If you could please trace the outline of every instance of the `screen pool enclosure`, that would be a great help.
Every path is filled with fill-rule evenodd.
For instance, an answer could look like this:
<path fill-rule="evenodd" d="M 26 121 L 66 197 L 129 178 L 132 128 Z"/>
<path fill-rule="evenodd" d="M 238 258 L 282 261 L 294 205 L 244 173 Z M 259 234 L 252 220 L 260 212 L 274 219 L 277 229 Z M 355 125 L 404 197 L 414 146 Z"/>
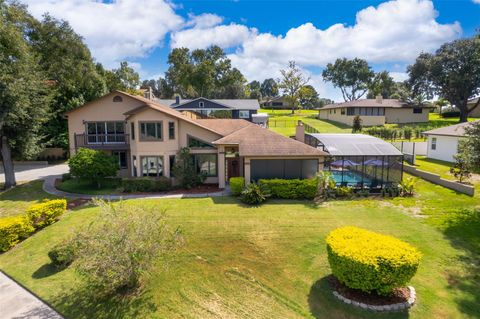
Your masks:
<path fill-rule="evenodd" d="M 306 135 L 305 142 L 330 154 L 325 160 L 324 167 L 324 171 L 330 171 L 336 183 L 337 187 L 346 186 L 355 188 L 380 189 L 399 183 L 402 179 L 403 171 L 403 154 L 391 144 L 383 140 L 372 136 L 361 134 L 329 134 L 311 133 Z"/>

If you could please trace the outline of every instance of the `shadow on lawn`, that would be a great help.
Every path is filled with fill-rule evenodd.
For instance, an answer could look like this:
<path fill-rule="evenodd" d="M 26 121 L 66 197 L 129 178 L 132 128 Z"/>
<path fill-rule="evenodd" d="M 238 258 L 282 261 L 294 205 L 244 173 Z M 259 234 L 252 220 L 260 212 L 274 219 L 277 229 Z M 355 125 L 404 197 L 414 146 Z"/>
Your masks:
<path fill-rule="evenodd" d="M 441 226 L 441 228 L 445 236 L 455 248 L 460 249 L 464 251 L 464 255 L 458 257 L 458 262 L 464 266 L 464 273 L 452 272 L 448 272 L 448 280 L 450 289 L 458 290 L 462 291 L 464 297 L 457 297 L 456 301 L 460 310 L 469 317 L 478 317 L 480 312 L 480 262 L 479 258 L 480 254 L 480 209 L 472 210 L 462 210 L 458 212 L 447 214 L 445 220 Z"/>
<path fill-rule="evenodd" d="M 387 313 L 377 313 L 359 309 L 343 303 L 335 298 L 332 293 L 332 289 L 330 285 L 331 275 L 328 275 L 316 281 L 311 287 L 308 297 L 308 302 L 311 314 L 316 318 L 320 319 L 321 318 L 387 318 L 404 319 L 409 317 L 409 312 Z"/>
<path fill-rule="evenodd" d="M 59 268 L 50 263 L 46 264 L 45 264 L 40 267 L 32 274 L 32 278 L 37 279 L 45 278 L 55 274 L 65 269 Z"/>
<path fill-rule="evenodd" d="M 85 286 L 83 287 L 76 287 L 68 292 L 57 296 L 53 301 L 56 308 L 67 318 L 89 319 L 94 318 L 135 318 L 139 317 L 146 318 L 150 318 L 157 308 L 155 304 L 152 300 L 151 294 L 145 291 L 137 295 L 118 295 L 103 297 L 99 297 L 91 287 Z"/>
<path fill-rule="evenodd" d="M 318 206 L 314 201 L 310 200 L 302 200 L 272 199 L 268 199 L 264 204 L 275 205 L 304 205 L 305 207 L 314 209 L 318 207 Z M 235 204 L 240 207 L 246 208 L 250 208 L 261 207 L 263 204 L 256 206 L 252 206 L 242 203 L 239 198 L 232 196 L 223 196 L 221 197 L 211 197 L 212 201 L 216 204 L 231 204 L 229 205 Z"/>

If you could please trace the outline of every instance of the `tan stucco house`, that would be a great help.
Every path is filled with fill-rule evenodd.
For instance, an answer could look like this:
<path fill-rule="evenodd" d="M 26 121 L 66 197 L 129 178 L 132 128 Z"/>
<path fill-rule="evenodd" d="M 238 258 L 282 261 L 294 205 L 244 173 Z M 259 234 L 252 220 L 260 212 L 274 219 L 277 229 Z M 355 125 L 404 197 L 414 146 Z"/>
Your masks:
<path fill-rule="evenodd" d="M 469 100 L 467 104 L 468 108 L 471 109 L 470 114 L 469 112 L 469 117 L 480 118 L 480 97 L 477 97 L 477 98 Z"/>
<path fill-rule="evenodd" d="M 223 189 L 230 177 L 244 176 L 247 182 L 261 178 L 308 178 L 313 176 L 322 168 L 325 152 L 293 139 L 285 137 L 243 119 L 194 119 L 157 101 L 119 91 L 115 91 L 67 113 L 70 154 L 74 154 L 79 148 L 91 148 L 105 151 L 117 156 L 121 169 L 120 175 L 129 177 L 144 176 L 162 176 L 171 177 L 171 168 L 174 164 L 177 153 L 182 147 L 189 147 L 197 169 L 207 174 L 206 183 L 216 183 Z"/>
<path fill-rule="evenodd" d="M 416 107 L 396 99 L 384 99 L 380 96 L 375 99 L 364 99 L 340 103 L 330 104 L 325 106 L 319 110 L 319 119 L 328 120 L 341 123 L 352 126 L 354 117 L 358 114 L 362 120 L 362 126 L 372 126 L 383 125 L 389 123 L 396 123 L 400 124 L 407 123 L 415 123 L 428 122 L 429 118 L 429 107 Z"/>

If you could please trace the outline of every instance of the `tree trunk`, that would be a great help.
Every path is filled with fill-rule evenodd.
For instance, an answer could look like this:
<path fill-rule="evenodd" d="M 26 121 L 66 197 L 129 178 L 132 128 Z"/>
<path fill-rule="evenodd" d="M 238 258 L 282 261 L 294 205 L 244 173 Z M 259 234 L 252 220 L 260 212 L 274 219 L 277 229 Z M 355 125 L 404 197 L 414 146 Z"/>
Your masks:
<path fill-rule="evenodd" d="M 11 150 L 7 140 L 7 136 L 2 136 L 0 140 L 0 149 L 2 160 L 5 178 L 5 189 L 8 189 L 16 185 L 15 173 L 14 172 L 14 167 L 11 154 Z"/>

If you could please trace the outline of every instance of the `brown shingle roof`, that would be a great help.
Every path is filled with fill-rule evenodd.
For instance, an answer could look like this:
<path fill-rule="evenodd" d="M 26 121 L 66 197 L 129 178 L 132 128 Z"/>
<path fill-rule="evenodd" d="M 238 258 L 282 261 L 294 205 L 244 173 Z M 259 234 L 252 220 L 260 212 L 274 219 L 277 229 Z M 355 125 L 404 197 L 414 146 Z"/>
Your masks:
<path fill-rule="evenodd" d="M 257 125 L 252 124 L 241 129 L 212 143 L 216 145 L 239 145 L 239 156 L 245 156 L 260 157 L 264 156 L 273 157 L 319 157 L 327 155 L 325 152 L 310 146 L 306 144 L 284 136 L 261 127 Z"/>
<path fill-rule="evenodd" d="M 397 99 L 382 99 L 381 103 L 375 99 L 360 99 L 362 100 L 347 101 L 347 102 L 331 104 L 327 105 L 319 110 L 326 109 L 330 109 L 346 107 L 374 107 L 397 108 L 409 108 L 413 107 L 413 106 L 401 101 Z"/>
<path fill-rule="evenodd" d="M 452 136 L 456 136 L 460 137 L 465 136 L 465 128 L 473 123 L 477 123 L 478 121 L 480 124 L 480 120 L 475 121 L 471 122 L 466 122 L 444 127 L 423 132 L 423 134 L 428 135 L 433 135 Z"/>
<path fill-rule="evenodd" d="M 205 127 L 209 128 L 219 133 L 223 136 L 226 136 L 247 126 L 254 125 L 252 123 L 242 119 L 197 119 L 194 121 Z"/>

